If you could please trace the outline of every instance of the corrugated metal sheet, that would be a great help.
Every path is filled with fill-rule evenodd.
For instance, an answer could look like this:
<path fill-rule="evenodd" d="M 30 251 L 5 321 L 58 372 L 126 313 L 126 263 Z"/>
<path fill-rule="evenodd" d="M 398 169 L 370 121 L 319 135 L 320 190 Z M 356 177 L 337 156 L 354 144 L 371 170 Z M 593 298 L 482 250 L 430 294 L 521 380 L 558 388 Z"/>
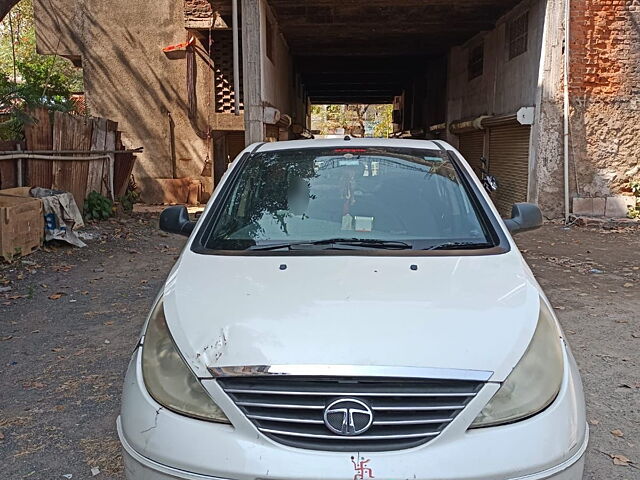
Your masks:
<path fill-rule="evenodd" d="M 499 183 L 499 189 L 493 196 L 497 209 L 505 217 L 510 216 L 512 204 L 527 201 L 530 127 L 517 124 L 497 126 L 490 129 L 489 156 L 489 172 L 496 177 Z"/>
<path fill-rule="evenodd" d="M 485 130 L 478 130 L 476 131 L 467 132 L 459 135 L 459 147 L 458 149 L 463 156 L 471 166 L 478 177 L 480 177 L 481 171 L 481 160 L 480 160 L 484 153 L 484 148 Z"/>

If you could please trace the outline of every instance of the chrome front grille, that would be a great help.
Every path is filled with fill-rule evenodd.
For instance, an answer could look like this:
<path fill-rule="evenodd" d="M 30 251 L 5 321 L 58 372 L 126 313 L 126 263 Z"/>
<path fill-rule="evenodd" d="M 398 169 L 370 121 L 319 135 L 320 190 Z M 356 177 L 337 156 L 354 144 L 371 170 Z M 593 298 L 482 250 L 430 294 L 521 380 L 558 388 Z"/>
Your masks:
<path fill-rule="evenodd" d="M 437 437 L 443 430 L 466 406 L 482 387 L 485 382 L 469 380 L 451 380 L 408 378 L 331 377 L 288 376 L 220 377 L 217 382 L 235 403 L 261 432 L 280 443 L 301 448 L 331 451 L 384 451 L 404 449 L 423 444 Z M 324 423 L 324 410 L 330 403 L 342 398 L 352 398 L 366 403 L 373 413 L 373 424 L 366 432 L 355 436 L 345 436 L 332 432 Z"/>

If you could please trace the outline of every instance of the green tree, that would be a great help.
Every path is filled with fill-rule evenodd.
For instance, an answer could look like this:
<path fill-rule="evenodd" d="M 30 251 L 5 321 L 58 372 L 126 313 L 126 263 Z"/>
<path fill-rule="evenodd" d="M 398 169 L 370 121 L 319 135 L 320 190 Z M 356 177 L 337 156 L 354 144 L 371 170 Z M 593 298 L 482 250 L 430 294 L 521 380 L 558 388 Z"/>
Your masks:
<path fill-rule="evenodd" d="M 23 137 L 24 124 L 32 121 L 28 111 L 36 107 L 41 106 L 54 110 L 73 111 L 77 105 L 71 99 L 72 93 L 83 91 L 82 72 L 64 57 L 39 55 L 36 51 L 36 39 L 32 0 L 21 0 L 0 24 L 0 109 L 6 116 L 0 123 L 0 140 L 14 139 L 19 140 Z"/>
<path fill-rule="evenodd" d="M 393 122 L 392 118 L 393 112 L 393 105 L 390 104 L 386 105 L 378 105 L 376 111 L 378 117 L 375 125 L 373 131 L 373 137 L 386 138 L 393 132 Z"/>
<path fill-rule="evenodd" d="M 343 129 L 346 134 L 357 136 L 362 136 L 366 130 L 375 137 L 387 137 L 391 130 L 392 106 L 384 104 L 376 105 L 361 104 L 347 105 L 334 104 L 332 105 L 312 105 L 312 130 L 319 131 L 320 135 L 336 134 L 337 129 Z M 371 129 L 371 123 L 374 127 Z M 365 128 L 369 126 L 370 129 Z"/>

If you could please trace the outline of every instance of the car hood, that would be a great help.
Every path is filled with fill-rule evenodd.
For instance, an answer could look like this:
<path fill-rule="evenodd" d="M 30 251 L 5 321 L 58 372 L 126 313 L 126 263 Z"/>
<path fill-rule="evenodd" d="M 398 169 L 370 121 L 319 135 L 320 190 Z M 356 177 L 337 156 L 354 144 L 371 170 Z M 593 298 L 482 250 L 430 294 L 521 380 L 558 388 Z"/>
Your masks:
<path fill-rule="evenodd" d="M 360 256 L 232 256 L 199 255 L 186 250 L 172 271 L 165 285 L 164 308 L 170 330 L 183 356 L 199 377 L 210 377 L 208 367 L 272 365 L 333 365 L 404 366 L 491 371 L 493 381 L 503 381 L 526 350 L 537 323 L 540 299 L 539 290 L 520 254 L 513 250 L 508 254 L 482 256 L 392 257 Z"/>

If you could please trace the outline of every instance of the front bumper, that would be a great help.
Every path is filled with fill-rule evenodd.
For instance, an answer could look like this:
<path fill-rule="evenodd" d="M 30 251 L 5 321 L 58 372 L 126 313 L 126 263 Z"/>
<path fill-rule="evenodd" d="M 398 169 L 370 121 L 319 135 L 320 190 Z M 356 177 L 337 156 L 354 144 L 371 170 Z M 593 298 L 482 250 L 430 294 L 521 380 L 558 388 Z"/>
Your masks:
<path fill-rule="evenodd" d="M 488 384 L 439 437 L 425 445 L 402 451 L 366 453 L 319 452 L 289 447 L 276 443 L 259 433 L 214 382 L 205 382 L 210 393 L 232 422 L 233 426 L 205 422 L 178 415 L 161 407 L 146 392 L 141 374 L 140 355 L 137 351 L 128 370 L 124 388 L 122 414 L 118 421 L 118 432 L 123 445 L 127 480 L 223 479 L 238 480 L 336 480 L 355 479 L 397 480 L 405 478 L 420 480 L 543 480 L 581 480 L 588 437 L 581 384 L 573 358 L 565 351 L 567 369 L 561 390 L 555 402 L 543 412 L 526 420 L 509 425 L 471 430 L 467 427 L 499 387 Z M 358 469 L 360 461 L 366 461 L 364 468 Z"/>
<path fill-rule="evenodd" d="M 123 447 L 123 456 L 127 480 L 232 480 L 212 476 L 193 473 L 169 467 L 153 461 L 139 454 L 128 444 L 123 436 L 120 418 L 118 418 L 118 431 Z M 554 467 L 538 473 L 510 479 L 511 480 L 582 480 L 587 442 L 588 438 L 586 436 L 583 444 L 579 450 L 570 458 L 561 464 Z"/>

